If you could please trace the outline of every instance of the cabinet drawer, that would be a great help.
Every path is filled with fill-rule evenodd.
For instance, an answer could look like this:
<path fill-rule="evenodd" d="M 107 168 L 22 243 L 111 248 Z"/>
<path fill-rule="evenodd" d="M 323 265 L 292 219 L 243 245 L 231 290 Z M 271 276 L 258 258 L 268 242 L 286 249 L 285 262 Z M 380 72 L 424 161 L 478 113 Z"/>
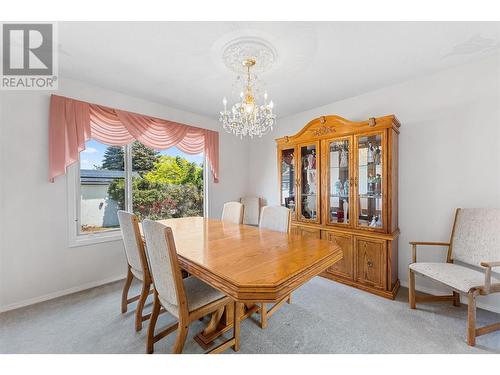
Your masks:
<path fill-rule="evenodd" d="M 315 238 L 321 238 L 321 233 L 320 229 L 306 227 L 298 226 L 292 226 L 291 229 L 291 233 L 296 234 L 303 236 L 311 236 Z"/>
<path fill-rule="evenodd" d="M 386 240 L 381 240 L 356 237 L 355 240 L 355 263 L 356 267 L 355 272 L 355 280 L 361 283 L 374 287 L 384 289 L 386 288 Z"/>
<path fill-rule="evenodd" d="M 353 269 L 354 258 L 353 253 L 353 236 L 349 234 L 339 233 L 327 231 L 322 231 L 322 238 L 330 241 L 335 242 L 342 248 L 343 254 L 343 258 L 332 266 L 326 270 L 326 272 L 346 278 L 353 279 L 354 270 Z"/>

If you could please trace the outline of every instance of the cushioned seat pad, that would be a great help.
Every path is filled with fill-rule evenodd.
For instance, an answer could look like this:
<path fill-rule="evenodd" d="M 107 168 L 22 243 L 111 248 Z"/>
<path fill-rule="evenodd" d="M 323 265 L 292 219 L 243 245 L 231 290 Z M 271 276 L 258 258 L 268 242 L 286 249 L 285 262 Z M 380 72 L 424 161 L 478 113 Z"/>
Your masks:
<path fill-rule="evenodd" d="M 185 292 L 188 305 L 188 310 L 191 312 L 199 308 L 217 300 L 225 297 L 225 295 L 197 278 L 193 276 L 183 279 Z M 169 311 L 174 316 L 178 317 L 178 307 L 169 303 L 160 296 L 159 297 L 160 301 L 167 311 Z"/>
<path fill-rule="evenodd" d="M 427 263 L 423 262 L 410 264 L 409 268 L 415 272 L 449 286 L 458 291 L 466 293 L 472 288 L 475 287 L 483 286 L 485 282 L 485 275 L 483 272 L 451 263 Z M 492 276 L 491 283 L 500 283 L 499 279 Z"/>
<path fill-rule="evenodd" d="M 142 271 L 137 270 L 133 268 L 131 268 L 131 271 L 134 276 L 138 279 L 142 281 L 144 281 L 144 276 Z"/>

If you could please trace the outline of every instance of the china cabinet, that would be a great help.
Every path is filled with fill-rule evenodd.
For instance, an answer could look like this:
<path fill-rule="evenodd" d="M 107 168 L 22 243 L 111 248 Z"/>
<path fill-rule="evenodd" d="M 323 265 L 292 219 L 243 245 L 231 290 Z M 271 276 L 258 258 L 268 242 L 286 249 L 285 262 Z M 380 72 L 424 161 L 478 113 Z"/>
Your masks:
<path fill-rule="evenodd" d="M 314 236 L 337 242 L 343 250 L 343 259 L 324 272 L 322 276 L 389 298 L 394 298 L 399 287 L 397 272 L 398 254 L 398 138 L 400 124 L 394 115 L 370 119 L 360 122 L 353 122 L 334 115 L 314 119 L 295 135 L 277 139 L 280 197 L 281 205 L 288 207 L 292 213 L 292 232 L 305 236 Z"/>

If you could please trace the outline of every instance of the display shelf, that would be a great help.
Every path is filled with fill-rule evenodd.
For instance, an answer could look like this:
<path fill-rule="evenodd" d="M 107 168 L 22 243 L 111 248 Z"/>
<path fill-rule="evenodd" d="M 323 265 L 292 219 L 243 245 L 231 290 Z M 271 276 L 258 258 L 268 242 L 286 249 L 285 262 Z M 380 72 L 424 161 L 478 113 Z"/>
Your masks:
<path fill-rule="evenodd" d="M 335 116 L 323 116 L 313 120 L 296 134 L 277 139 L 280 183 L 286 181 L 284 185 L 279 185 L 283 196 L 289 197 L 292 189 L 297 210 L 292 212 L 292 227 L 304 236 L 312 235 L 337 243 L 344 252 L 343 260 L 326 270 L 322 276 L 386 297 L 394 298 L 399 286 L 397 275 L 398 249 L 397 238 L 399 233 L 398 224 L 398 148 L 399 122 L 391 115 L 360 122 L 354 122 Z M 293 152 L 293 177 L 280 167 L 287 152 Z M 294 209 L 288 198 L 287 205 Z"/>

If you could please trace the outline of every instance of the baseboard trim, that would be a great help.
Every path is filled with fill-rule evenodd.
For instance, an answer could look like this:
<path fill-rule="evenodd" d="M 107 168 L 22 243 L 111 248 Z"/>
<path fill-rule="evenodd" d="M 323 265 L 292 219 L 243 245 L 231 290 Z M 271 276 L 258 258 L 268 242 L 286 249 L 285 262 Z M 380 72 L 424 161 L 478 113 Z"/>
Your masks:
<path fill-rule="evenodd" d="M 0 306 L 0 313 L 13 310 L 20 308 L 54 299 L 60 297 L 75 293 L 89 289 L 125 279 L 126 275 L 125 274 L 116 276 L 101 280 L 88 283 L 64 290 L 51 293 L 41 296 L 32 298 L 17 302 L 4 306 Z"/>
<path fill-rule="evenodd" d="M 500 314 L 500 307 L 493 305 L 488 304 L 481 302 L 481 296 L 476 300 L 476 304 L 479 308 Z M 443 290 L 417 286 L 415 291 L 418 291 L 429 294 L 434 295 L 443 295 Z M 467 299 L 463 298 L 464 294 L 461 294 L 461 303 L 467 305 Z M 408 288 L 408 284 L 407 281 L 401 281 L 400 284 L 403 287 Z"/>

